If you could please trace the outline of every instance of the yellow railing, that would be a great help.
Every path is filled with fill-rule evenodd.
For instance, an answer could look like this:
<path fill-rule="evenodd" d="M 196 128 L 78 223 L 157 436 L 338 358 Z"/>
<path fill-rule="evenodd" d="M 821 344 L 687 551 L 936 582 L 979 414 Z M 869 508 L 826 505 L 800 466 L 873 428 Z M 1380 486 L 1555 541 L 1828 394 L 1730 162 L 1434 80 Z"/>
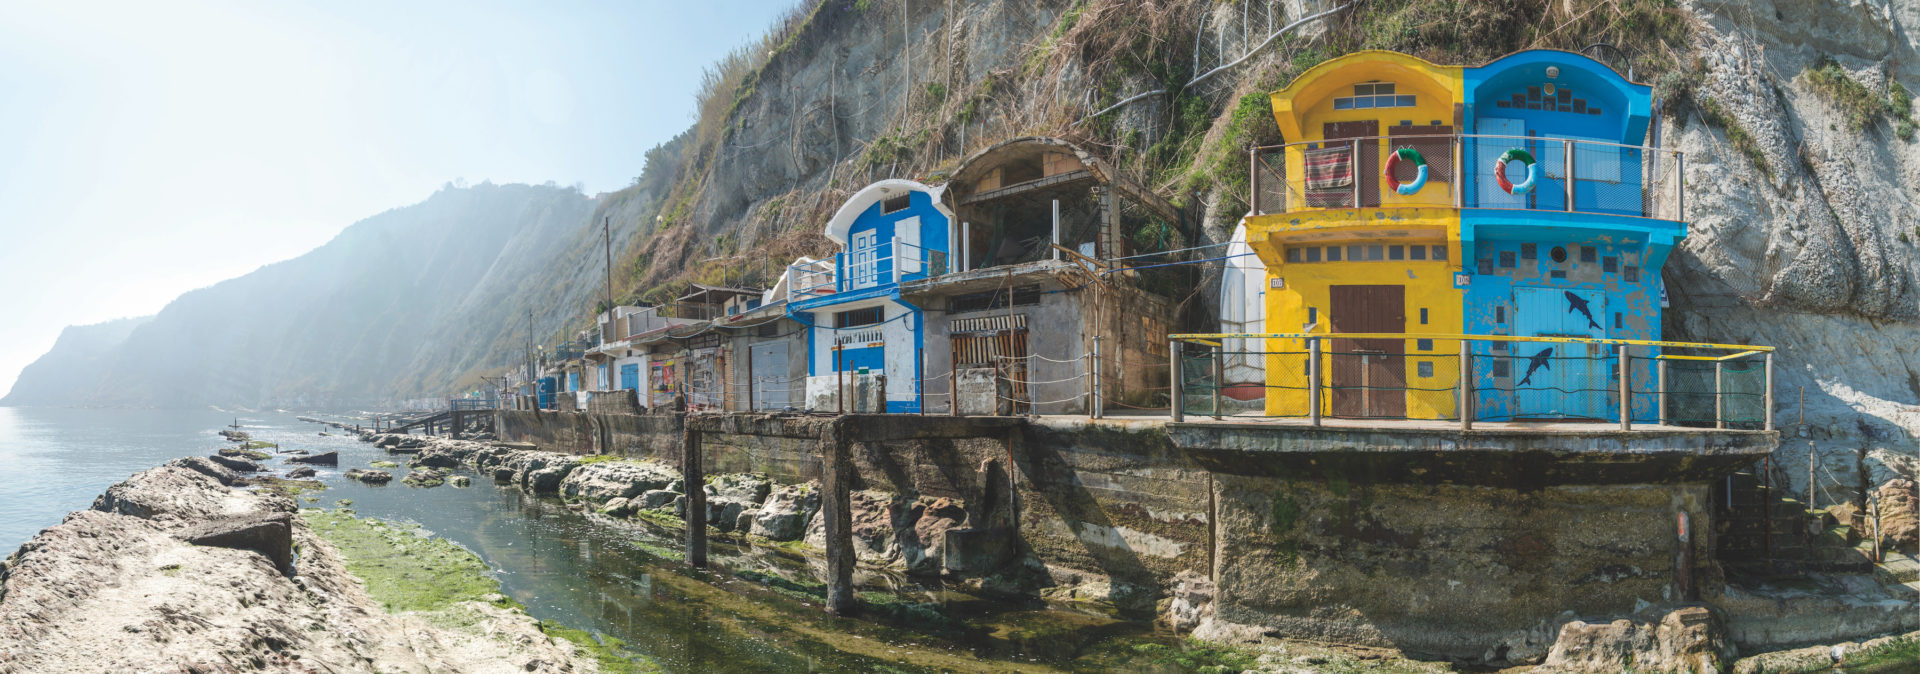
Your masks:
<path fill-rule="evenodd" d="M 1545 419 L 1617 422 L 1623 431 L 1640 422 L 1773 428 L 1772 346 L 1555 336 L 1478 335 L 1445 333 L 1190 333 L 1168 335 L 1173 366 L 1171 411 L 1174 422 L 1195 411 L 1220 419 L 1226 406 L 1222 391 L 1259 387 L 1265 416 L 1299 416 L 1318 426 L 1324 415 L 1455 421 L 1468 430 L 1475 421 Z M 1228 360 L 1262 362 L 1263 380 L 1256 383 L 1227 380 Z M 1521 343 L 1547 345 L 1536 353 L 1519 353 Z M 1441 370 L 1440 363 L 1451 358 L 1457 367 Z M 1328 340 L 1340 340 L 1344 345 L 1329 350 Z M 1435 348 L 1439 343 L 1457 345 L 1457 349 Z M 1587 347 L 1583 349 L 1556 349 L 1561 345 Z M 1709 400 L 1713 417 L 1704 417 Z M 1711 389 L 1704 383 L 1711 369 Z M 1196 365 L 1212 372 L 1189 370 Z"/>

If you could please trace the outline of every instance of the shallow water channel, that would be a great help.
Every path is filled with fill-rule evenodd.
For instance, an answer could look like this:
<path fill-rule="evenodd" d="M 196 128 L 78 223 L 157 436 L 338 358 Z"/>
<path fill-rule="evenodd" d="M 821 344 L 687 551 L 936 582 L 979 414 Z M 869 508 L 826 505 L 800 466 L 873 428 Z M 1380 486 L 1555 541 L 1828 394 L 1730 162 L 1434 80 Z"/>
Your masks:
<path fill-rule="evenodd" d="M 1175 639 L 1152 629 L 1150 615 L 1129 616 L 1093 608 L 984 598 L 955 589 L 883 573 L 862 573 L 862 597 L 868 607 L 857 619 L 824 615 L 818 596 L 825 562 L 789 549 L 743 545 L 718 536 L 711 540 L 710 570 L 694 570 L 679 561 L 680 531 L 641 520 L 620 520 L 572 511 L 555 499 L 536 497 L 498 486 L 469 470 L 457 472 L 475 477 L 473 487 L 412 488 L 401 484 L 407 458 L 340 436 L 318 437 L 319 426 L 290 423 L 253 431 L 256 438 L 311 450 L 340 450 L 341 467 L 318 475 L 330 487 L 306 507 L 332 507 L 343 498 L 361 516 L 413 524 L 472 550 L 496 570 L 504 592 L 525 605 L 534 617 L 615 638 L 674 672 L 823 671 L 1183 671 L 1179 664 L 1140 654 L 1146 643 L 1173 644 Z M 390 485 L 374 487 L 343 479 L 342 472 L 377 460 L 401 462 Z"/>

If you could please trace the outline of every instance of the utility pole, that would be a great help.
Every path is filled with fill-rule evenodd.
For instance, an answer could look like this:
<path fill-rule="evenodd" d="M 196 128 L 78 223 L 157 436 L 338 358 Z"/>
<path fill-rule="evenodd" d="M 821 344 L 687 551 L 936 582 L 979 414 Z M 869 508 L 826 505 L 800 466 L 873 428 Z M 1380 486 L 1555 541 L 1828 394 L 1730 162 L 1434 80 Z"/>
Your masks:
<path fill-rule="evenodd" d="M 611 280 L 611 248 L 610 225 L 610 216 L 606 216 L 603 220 L 603 232 L 606 244 L 606 264 L 607 308 L 609 325 L 613 320 L 613 309 L 614 305 L 613 294 L 613 286 Z"/>

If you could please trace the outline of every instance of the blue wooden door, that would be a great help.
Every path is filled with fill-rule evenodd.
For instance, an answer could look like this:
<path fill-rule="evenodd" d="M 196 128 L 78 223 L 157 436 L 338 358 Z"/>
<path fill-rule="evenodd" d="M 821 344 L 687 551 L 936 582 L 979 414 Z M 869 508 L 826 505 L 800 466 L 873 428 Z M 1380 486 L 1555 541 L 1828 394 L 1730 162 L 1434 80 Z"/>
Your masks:
<path fill-rule="evenodd" d="M 1611 407 L 1610 356 L 1605 346 L 1590 344 L 1515 342 L 1510 352 L 1517 418 L 1608 418 Z M 1514 289 L 1516 334 L 1520 336 L 1603 338 L 1607 336 L 1602 317 L 1606 316 L 1606 297 L 1598 291 L 1524 287 Z"/>
<path fill-rule="evenodd" d="M 638 363 L 620 365 L 620 387 L 625 389 L 638 391 L 641 387 Z"/>

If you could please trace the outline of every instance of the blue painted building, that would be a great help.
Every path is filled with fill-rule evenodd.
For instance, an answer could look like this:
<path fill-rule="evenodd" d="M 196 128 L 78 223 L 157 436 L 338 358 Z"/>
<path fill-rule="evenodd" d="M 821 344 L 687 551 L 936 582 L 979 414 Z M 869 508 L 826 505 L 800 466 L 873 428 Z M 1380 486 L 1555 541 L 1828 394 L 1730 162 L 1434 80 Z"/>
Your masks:
<path fill-rule="evenodd" d="M 827 224 L 824 235 L 842 248 L 829 260 L 802 260 L 789 268 L 787 282 L 791 291 L 787 314 L 808 328 L 806 406 L 818 410 L 908 413 L 919 412 L 924 342 L 922 309 L 901 298 L 901 285 L 945 272 L 953 219 L 940 200 L 940 190 L 908 179 L 875 182 L 852 195 Z M 884 401 L 884 410 L 874 408 L 863 401 Z"/>
<path fill-rule="evenodd" d="M 1659 139 L 1647 137 L 1652 105 L 1650 87 L 1631 82 L 1603 64 L 1571 51 L 1533 50 L 1510 55 L 1481 67 L 1464 69 L 1460 159 L 1464 176 L 1458 188 L 1463 269 L 1454 280 L 1465 293 L 1464 332 L 1471 334 L 1660 340 L 1663 267 L 1672 248 L 1685 236 L 1679 155 L 1653 147 Z M 1491 367 L 1476 368 L 1478 419 L 1618 418 L 1619 367 L 1611 346 L 1527 343 L 1477 345 L 1477 358 L 1490 359 Z M 1653 352 L 1640 348 L 1631 370 L 1633 392 L 1654 390 Z M 1648 422 L 1658 415 L 1656 395 L 1633 393 L 1635 419 Z"/>

